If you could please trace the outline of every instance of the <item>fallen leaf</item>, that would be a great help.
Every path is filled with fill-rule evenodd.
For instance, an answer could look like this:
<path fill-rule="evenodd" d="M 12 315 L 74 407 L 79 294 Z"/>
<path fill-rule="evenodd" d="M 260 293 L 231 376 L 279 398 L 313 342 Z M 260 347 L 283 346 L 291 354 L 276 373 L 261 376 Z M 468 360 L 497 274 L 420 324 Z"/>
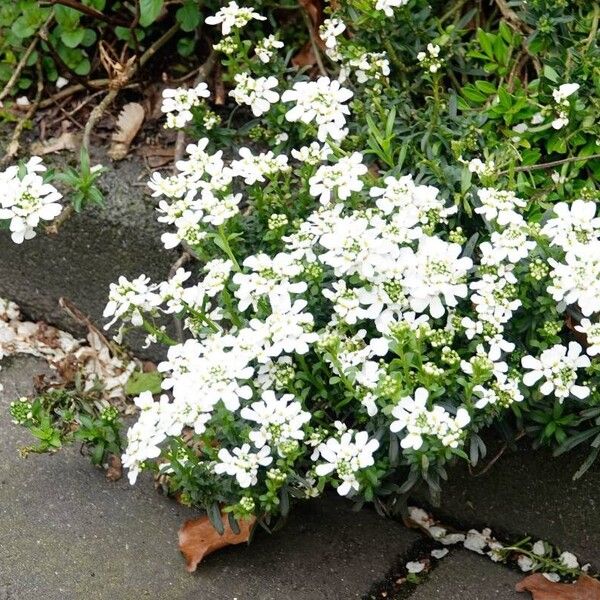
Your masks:
<path fill-rule="evenodd" d="M 72 132 L 63 132 L 61 135 L 42 142 L 36 142 L 31 145 L 30 152 L 34 155 L 40 156 L 65 150 L 76 150 L 79 146 L 80 138 L 81 137 Z"/>
<path fill-rule="evenodd" d="M 250 519 L 239 521 L 239 534 L 233 532 L 226 516 L 222 515 L 224 531 L 222 536 L 216 531 L 207 516 L 186 521 L 179 531 L 179 548 L 185 558 L 188 572 L 194 572 L 204 557 L 213 552 L 227 546 L 247 542 L 256 519 Z"/>
<path fill-rule="evenodd" d="M 324 5 L 323 0 L 298 0 L 298 2 L 307 15 L 310 23 L 310 34 L 315 43 L 322 49 L 326 48 L 319 34 L 319 29 L 324 19 Z M 312 43 L 309 40 L 302 48 L 292 59 L 292 64 L 297 67 L 311 66 L 315 65 L 317 61 Z"/>
<path fill-rule="evenodd" d="M 148 146 L 142 150 L 142 155 L 147 161 L 149 166 L 153 169 L 159 168 L 172 162 L 174 158 L 174 148 L 166 148 L 159 146 Z"/>
<path fill-rule="evenodd" d="M 319 28 L 323 21 L 324 17 L 323 8 L 324 10 L 323 0 L 298 0 L 298 2 L 303 9 L 307 14 L 310 20 L 312 28 L 316 35 L 316 39 L 320 40 L 318 33 Z"/>
<path fill-rule="evenodd" d="M 112 481 L 118 481 L 122 476 L 122 465 L 121 458 L 117 455 L 111 454 L 108 459 L 108 466 L 105 475 L 107 480 Z"/>
<path fill-rule="evenodd" d="M 300 68 L 307 66 L 312 66 L 316 64 L 316 58 L 313 46 L 309 40 L 292 59 L 293 66 Z"/>
<path fill-rule="evenodd" d="M 130 146 L 133 140 L 142 126 L 145 116 L 145 111 L 141 104 L 132 102 L 125 105 L 121 111 L 117 120 L 116 129 L 112 136 L 112 144 L 107 154 L 114 160 L 120 160 L 126 157 Z"/>
<path fill-rule="evenodd" d="M 563 583 L 556 583 L 549 580 L 540 573 L 536 573 L 527 577 L 515 585 L 516 592 L 530 591 L 534 600 L 600 600 L 600 581 L 586 575 L 581 575 L 577 581 L 571 584 Z"/>

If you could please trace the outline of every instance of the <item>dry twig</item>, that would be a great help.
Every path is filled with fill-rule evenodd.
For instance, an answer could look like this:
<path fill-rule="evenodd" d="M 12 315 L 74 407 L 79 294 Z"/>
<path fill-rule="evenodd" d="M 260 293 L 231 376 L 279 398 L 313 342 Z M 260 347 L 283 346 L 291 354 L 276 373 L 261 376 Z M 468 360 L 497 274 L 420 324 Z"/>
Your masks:
<path fill-rule="evenodd" d="M 26 123 L 32 119 L 39 106 L 44 87 L 42 68 L 39 59 L 36 65 L 36 67 L 38 77 L 36 97 L 26 113 L 19 121 L 15 127 L 5 155 L 0 161 L 0 167 L 2 167 L 8 163 L 17 153 L 19 149 L 21 135 Z"/>

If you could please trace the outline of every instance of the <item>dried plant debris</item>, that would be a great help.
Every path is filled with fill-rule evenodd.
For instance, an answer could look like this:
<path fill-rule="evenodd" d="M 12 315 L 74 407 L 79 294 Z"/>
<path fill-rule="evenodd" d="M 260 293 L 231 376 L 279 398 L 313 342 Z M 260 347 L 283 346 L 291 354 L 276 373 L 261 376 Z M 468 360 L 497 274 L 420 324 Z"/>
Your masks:
<path fill-rule="evenodd" d="M 19 306 L 9 301 L 0 299 L 0 358 L 20 354 L 27 354 L 45 359 L 61 381 L 68 383 L 77 375 L 83 377 L 84 392 L 97 386 L 98 381 L 102 381 L 102 396 L 107 401 L 122 400 L 125 396 L 125 387 L 131 375 L 139 365 L 136 361 L 127 356 L 117 356 L 104 337 L 96 328 L 90 326 L 86 341 L 78 339 L 66 332 L 42 322 L 22 321 Z"/>

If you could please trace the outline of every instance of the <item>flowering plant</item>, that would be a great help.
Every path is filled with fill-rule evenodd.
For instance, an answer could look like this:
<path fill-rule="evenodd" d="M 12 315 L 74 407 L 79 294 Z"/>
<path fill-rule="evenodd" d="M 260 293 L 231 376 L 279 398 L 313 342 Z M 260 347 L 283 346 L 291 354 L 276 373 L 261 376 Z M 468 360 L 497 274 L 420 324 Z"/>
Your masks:
<path fill-rule="evenodd" d="M 209 109 L 207 84 L 163 92 L 167 128 L 187 127 L 197 141 L 188 145 L 174 175 L 153 174 L 149 181 L 167 249 L 179 247 L 200 262 L 200 269 L 180 267 L 167 281 L 122 277 L 111 286 L 105 314 L 111 328 L 119 322 L 119 338 L 129 327 L 145 327 L 149 341 L 165 347 L 160 398 L 145 390 L 135 400 L 140 417 L 128 431 L 123 463 L 133 484 L 143 469 L 154 470 L 184 502 L 206 507 L 219 528 L 221 506 L 235 518 L 286 516 L 292 500 L 319 496 L 328 485 L 359 502 L 372 500 L 381 511 L 393 510 L 396 498 L 423 479 L 437 496 L 450 462 L 459 459 L 475 463 L 486 454 L 481 431 L 495 424 L 504 432 L 528 430 L 539 443 L 557 443 L 563 450 L 598 434 L 598 427 L 576 432 L 584 413 L 597 418 L 600 336 L 600 219 L 596 207 L 597 170 L 591 158 L 582 171 L 567 172 L 590 157 L 599 132 L 579 114 L 586 101 L 584 84 L 563 83 L 556 69 L 546 64 L 533 82 L 516 82 L 507 67 L 509 56 L 524 40 L 502 20 L 496 33 L 479 31 L 474 39 L 462 42 L 473 11 L 432 17 L 429 9 L 412 10 L 404 0 L 334 2 L 318 33 L 328 71 L 314 77 L 291 69 L 275 33 L 255 39 L 253 27 L 265 17 L 232 1 L 206 20 L 225 36 L 217 43 L 235 111 L 249 120 L 235 131 Z M 543 170 L 540 147 L 549 153 L 583 152 L 557 161 L 563 169 L 556 179 L 527 171 Z M 462 73 L 466 58 L 484 66 L 472 82 L 445 90 Z M 163 325 L 165 315 L 177 319 L 186 335 L 178 338 Z M 400 42 L 408 32 L 419 32 L 416 49 Z"/>
<path fill-rule="evenodd" d="M 240 41 L 240 28 L 257 15 L 249 12 L 239 23 L 230 4 L 209 21 L 222 26 L 230 65 L 244 65 L 244 72 L 232 67 L 232 100 L 249 109 L 270 130 L 269 149 L 243 147 L 230 159 L 208 136 L 189 146 L 175 176 L 154 174 L 149 184 L 159 201 L 159 220 L 171 227 L 162 237 L 167 249 L 181 244 L 204 263 L 199 275 L 181 268 L 166 282 L 151 282 L 144 276 L 112 285 L 105 317 L 148 329 L 149 341 L 168 345 L 167 359 L 159 365 L 165 393 L 156 401 L 148 391 L 135 400 L 141 415 L 129 431 L 124 460 L 131 481 L 153 464 L 191 504 L 223 504 L 235 517 L 285 515 L 291 498 L 313 497 L 330 484 L 342 495 L 382 503 L 390 493 L 405 492 L 422 477 L 436 493 L 446 475 L 446 464 L 456 457 L 474 460 L 486 449 L 477 432 L 508 412 L 518 416 L 543 404 L 592 402 L 596 395 L 597 370 L 590 357 L 597 354 L 595 315 L 600 311 L 600 223 L 593 200 L 557 204 L 544 214 L 512 190 L 492 185 L 490 179 L 457 198 L 449 189 L 403 171 L 393 141 L 395 111 L 383 134 L 372 115 L 363 120 L 357 109 L 383 93 L 393 95 L 385 53 L 366 53 L 353 59 L 337 40 L 345 28 L 343 21 L 330 19 L 321 27 L 328 56 L 340 65 L 339 78 L 289 79 L 276 58 L 267 77 L 263 53 L 247 58 L 247 45 Z M 184 341 L 173 340 L 157 323 L 165 313 L 181 320 L 189 337 Z M 439 46 L 431 45 L 415 58 L 434 77 L 442 66 Z M 565 318 L 575 320 L 590 344 L 565 326 Z M 574 89 L 557 92 L 561 108 Z M 365 152 L 368 142 L 379 159 L 370 163 Z M 486 174 L 472 162 L 464 171 Z M 381 10 L 393 14 L 392 2 Z"/>

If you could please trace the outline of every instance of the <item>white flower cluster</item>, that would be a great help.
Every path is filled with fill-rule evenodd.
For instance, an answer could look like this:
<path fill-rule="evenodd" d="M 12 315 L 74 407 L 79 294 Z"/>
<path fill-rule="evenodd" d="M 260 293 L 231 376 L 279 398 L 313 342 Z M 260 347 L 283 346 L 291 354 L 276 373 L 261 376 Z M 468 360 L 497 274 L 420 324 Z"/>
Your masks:
<path fill-rule="evenodd" d="M 25 240 L 32 239 L 41 220 L 51 221 L 61 213 L 63 208 L 59 201 L 62 197 L 55 187 L 45 182 L 42 175 L 46 170 L 41 158 L 34 156 L 21 168 L 17 166 L 11 166 L 0 173 L 0 221 L 8 221 L 12 240 L 19 245 Z"/>
<path fill-rule="evenodd" d="M 406 5 L 408 2 L 408 0 L 376 0 L 375 5 L 375 9 L 378 10 L 383 11 L 387 17 L 394 17 L 393 9 L 399 7 Z"/>
<path fill-rule="evenodd" d="M 305 81 L 295 83 L 291 90 L 287 90 L 283 93 L 281 98 L 283 102 L 294 102 L 295 106 L 286 112 L 286 120 L 293 122 L 301 121 L 306 124 L 315 122 L 318 129 L 317 134 L 319 141 L 325 142 L 329 136 L 334 140 L 339 141 L 347 134 L 346 123 L 346 116 L 351 113 L 346 103 L 353 95 L 352 91 L 341 86 L 339 82 L 328 77 L 321 77 L 315 81 Z"/>
<path fill-rule="evenodd" d="M 271 76 L 269 77 L 252 78 L 246 73 L 240 73 L 235 76 L 236 87 L 229 93 L 238 104 L 244 104 L 250 106 L 254 116 L 260 116 L 269 111 L 271 105 L 279 101 L 279 94 L 273 90 L 278 84 L 277 78 Z"/>
<path fill-rule="evenodd" d="M 555 108 L 556 116 L 552 123 L 552 127 L 557 130 L 559 130 L 568 125 L 569 121 L 568 115 L 569 115 L 570 104 L 568 98 L 578 90 L 580 86 L 576 83 L 566 83 L 568 84 L 563 84 L 553 91 L 553 98 L 556 104 Z"/>
<path fill-rule="evenodd" d="M 457 447 L 464 433 L 463 429 L 470 421 L 470 416 L 467 410 L 461 406 L 453 418 L 441 405 L 435 405 L 430 411 L 427 406 L 429 394 L 425 388 L 420 387 L 415 390 L 414 397 L 403 397 L 391 412 L 395 419 L 390 426 L 392 432 L 406 431 L 401 441 L 402 448 L 412 448 L 418 451 L 422 446 L 425 438 L 431 436 L 439 439 L 442 444 L 453 448 Z"/>
<path fill-rule="evenodd" d="M 167 359 L 159 365 L 164 395 L 157 401 L 144 394 L 137 400 L 142 415 L 130 431 L 124 461 L 133 480 L 146 461 L 159 457 L 166 441 L 192 430 L 205 446 L 199 456 L 208 472 L 249 505 L 264 491 L 284 484 L 305 497 L 317 495 L 331 482 L 342 496 L 372 491 L 388 466 L 386 442 L 400 444 L 405 464 L 420 464 L 424 456 L 460 454 L 468 432 L 526 396 L 584 399 L 592 392 L 584 379 L 592 358 L 600 353 L 600 222 L 593 202 L 557 203 L 551 217 L 538 226 L 527 218 L 528 203 L 512 191 L 481 186 L 473 200 L 479 232 L 469 240 L 455 224 L 458 206 L 434 186 L 392 170 L 376 180 L 361 152 L 338 147 L 349 131 L 351 90 L 326 76 L 294 83 L 279 95 L 277 78 L 238 72 L 231 96 L 258 117 L 277 108 L 296 129 L 277 133 L 268 142 L 275 151 L 242 147 L 235 158 L 210 149 L 208 138 L 190 145 L 174 176 L 154 174 L 149 185 L 158 201 L 159 221 L 172 228 L 161 238 L 168 249 L 182 243 L 207 261 L 198 277 L 181 268 L 165 282 L 121 278 L 111 289 L 105 317 L 145 328 L 153 340 L 170 342 Z M 511 357 L 519 337 L 532 280 L 556 314 L 567 309 L 584 313 L 575 330 L 587 338 L 587 356 L 578 342 L 542 346 L 539 352 Z M 320 33 L 330 56 L 352 70 L 358 82 L 389 73 L 386 57 L 374 52 L 352 58 L 345 51 L 344 24 L 334 17 L 325 21 Z M 221 25 L 225 35 L 260 16 L 231 2 L 206 22 Z M 155 323 L 161 315 L 178 315 L 190 340 L 176 343 Z M 440 47 L 430 44 L 418 61 L 433 74 L 441 67 Z M 258 43 L 255 62 L 268 63 L 278 42 L 271 36 Z M 462 538 L 474 546 L 497 548 L 492 537 L 473 533 Z M 476 158 L 468 167 L 485 179 L 496 167 Z M 404 0 L 377 0 L 374 7 L 389 16 Z M 245 253 L 259 220 L 265 237 Z M 306 145 L 283 153 L 287 141 L 296 139 Z M 557 104 L 573 92 L 564 89 Z"/>
<path fill-rule="evenodd" d="M 255 48 L 256 55 L 262 63 L 266 64 L 270 62 L 274 54 L 274 50 L 280 49 L 284 47 L 284 43 L 277 39 L 276 35 L 269 35 L 259 41 Z"/>
<path fill-rule="evenodd" d="M 167 88 L 162 92 L 163 100 L 161 107 L 161 111 L 166 114 L 165 128 L 182 128 L 193 119 L 192 108 L 199 106 L 204 98 L 208 98 L 210 94 L 206 83 L 202 82 L 193 88 Z"/>
<path fill-rule="evenodd" d="M 436 73 L 441 67 L 444 61 L 439 57 L 441 49 L 439 45 L 430 43 L 427 46 L 427 52 L 421 50 L 417 55 L 417 59 L 422 66 L 431 73 Z"/>
<path fill-rule="evenodd" d="M 239 29 L 243 27 L 249 22 L 254 19 L 263 21 L 267 19 L 249 7 L 241 7 L 234 1 L 230 1 L 227 5 L 221 8 L 216 14 L 205 19 L 205 23 L 209 25 L 221 25 L 222 34 L 225 36 L 229 35 L 234 29 Z"/>

